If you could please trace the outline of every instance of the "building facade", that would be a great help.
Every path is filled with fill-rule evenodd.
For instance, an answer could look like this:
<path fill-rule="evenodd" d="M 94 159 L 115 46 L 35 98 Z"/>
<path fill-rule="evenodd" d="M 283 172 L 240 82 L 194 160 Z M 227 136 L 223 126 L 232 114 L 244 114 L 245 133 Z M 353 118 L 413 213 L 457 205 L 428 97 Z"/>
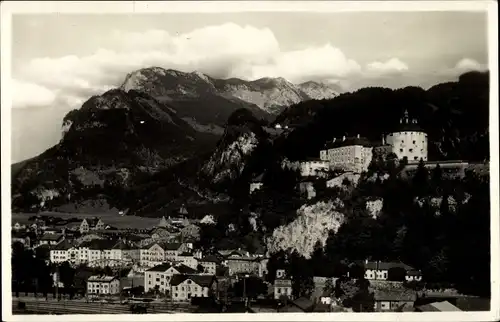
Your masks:
<path fill-rule="evenodd" d="M 403 117 L 400 121 L 400 124 L 397 130 L 391 133 L 386 136 L 386 143 L 392 147 L 392 152 L 397 155 L 398 159 L 407 158 L 408 163 L 418 163 L 420 160 L 427 161 L 428 155 L 428 136 L 419 126 L 416 119 L 410 119 L 407 111 L 406 110 Z"/>
<path fill-rule="evenodd" d="M 212 294 L 217 294 L 217 280 L 215 276 L 209 275 L 173 275 L 171 283 L 171 290 L 172 300 L 175 302 L 189 302 L 192 298 L 201 297 L 208 297 Z"/>
<path fill-rule="evenodd" d="M 120 282 L 118 278 L 114 276 L 99 276 L 95 275 L 88 278 L 87 284 L 87 290 L 88 294 L 107 294 L 111 295 L 120 293 Z"/>
<path fill-rule="evenodd" d="M 332 170 L 348 171 L 356 173 L 360 173 L 367 170 L 373 156 L 373 148 L 371 143 L 366 138 L 362 138 L 358 135 L 357 137 L 352 137 L 348 138 L 344 136 L 340 139 L 334 138 L 334 140 L 326 145 L 325 149 L 320 151 L 320 160 L 328 161 Z"/>
<path fill-rule="evenodd" d="M 145 292 L 156 289 L 164 293 L 170 290 L 170 283 L 173 275 L 180 274 L 193 274 L 197 273 L 195 270 L 182 264 L 163 263 L 152 268 L 148 270 L 144 273 L 144 288 Z"/>

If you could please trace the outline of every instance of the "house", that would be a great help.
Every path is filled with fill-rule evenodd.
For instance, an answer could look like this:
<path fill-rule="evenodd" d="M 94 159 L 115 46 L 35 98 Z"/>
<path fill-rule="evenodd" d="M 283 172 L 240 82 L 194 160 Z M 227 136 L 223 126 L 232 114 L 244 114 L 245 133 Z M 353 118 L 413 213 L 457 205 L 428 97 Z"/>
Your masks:
<path fill-rule="evenodd" d="M 87 281 L 87 290 L 88 294 L 109 294 L 111 295 L 120 293 L 120 281 L 118 277 L 114 276 L 101 276 L 95 275 L 90 277 Z"/>
<path fill-rule="evenodd" d="M 274 281 L 273 290 L 274 288 L 274 299 L 278 300 L 285 295 L 288 299 L 292 299 L 292 283 L 291 279 L 287 278 L 286 273 L 284 269 L 277 269 L 276 272 L 276 278 Z"/>
<path fill-rule="evenodd" d="M 249 274 L 253 274 L 258 275 L 261 270 L 260 263 L 257 257 L 249 256 L 231 256 L 225 260 L 225 261 L 229 270 L 229 275 L 243 274 L 241 273 Z"/>
<path fill-rule="evenodd" d="M 84 234 L 87 233 L 92 230 L 103 230 L 105 229 L 105 225 L 103 221 L 99 218 L 94 218 L 90 219 L 83 219 L 79 227 L 80 233 Z"/>
<path fill-rule="evenodd" d="M 205 257 L 204 257 L 199 260 L 199 264 L 204 267 L 204 273 L 206 273 L 210 275 L 216 275 L 216 269 L 219 264 L 220 266 L 221 261 L 215 256 L 214 255 L 210 255 Z"/>
<path fill-rule="evenodd" d="M 181 243 L 163 243 L 162 246 L 164 249 L 164 260 L 167 261 L 177 261 L 178 259 L 178 255 L 183 252 L 188 251 L 188 246 Z"/>
<path fill-rule="evenodd" d="M 408 281 L 416 280 L 414 281 L 421 281 L 422 277 L 421 273 L 410 266 L 403 263 L 397 262 L 370 261 L 366 260 L 364 263 L 364 267 L 365 273 L 364 277 L 369 280 L 388 280 L 389 276 L 389 270 L 392 268 L 400 268 L 405 270 L 405 279 Z"/>
<path fill-rule="evenodd" d="M 155 242 L 155 243 L 150 244 L 140 248 L 140 265 L 147 267 L 152 267 L 156 265 L 159 265 L 165 261 L 165 251 L 160 244 Z"/>
<path fill-rule="evenodd" d="M 51 249 L 50 250 L 50 262 L 53 263 L 60 263 L 68 261 L 70 259 L 68 255 L 68 250 L 74 246 L 67 240 L 62 240 L 61 242 L 56 245 Z"/>
<path fill-rule="evenodd" d="M 170 293 L 172 296 L 172 302 L 184 302 L 189 301 L 193 298 L 198 297 L 209 297 L 213 294 L 217 294 L 217 280 L 215 276 L 211 275 L 185 275 L 177 274 L 172 277 L 171 282 L 171 289 Z"/>
<path fill-rule="evenodd" d="M 196 269 L 198 265 L 198 261 L 191 252 L 183 252 L 177 256 L 177 261 L 184 264 L 185 265 L 194 269 Z"/>
<path fill-rule="evenodd" d="M 435 302 L 415 307 L 415 312 L 458 312 L 463 311 L 459 309 L 459 308 L 447 301 L 441 301 L 439 302 Z"/>
<path fill-rule="evenodd" d="M 309 159 L 301 162 L 300 165 L 300 170 L 301 176 L 306 177 L 325 177 L 328 172 L 329 172 L 330 168 L 330 163 L 328 160 L 316 159 L 311 158 Z"/>
<path fill-rule="evenodd" d="M 40 238 L 38 246 L 45 245 L 54 246 L 60 242 L 65 239 L 64 235 L 60 234 L 45 234 Z"/>
<path fill-rule="evenodd" d="M 196 274 L 197 271 L 183 264 L 163 263 L 152 268 L 147 270 L 144 274 L 144 291 L 147 292 L 151 290 L 157 289 L 162 292 L 166 292 L 170 290 L 170 282 L 173 275 L 178 274 Z"/>
<path fill-rule="evenodd" d="M 417 295 L 415 291 L 403 288 L 400 289 L 373 289 L 374 299 L 375 300 L 374 309 L 377 312 L 395 311 L 399 309 L 412 309 L 417 298 Z"/>
<path fill-rule="evenodd" d="M 252 179 L 251 183 L 250 184 L 250 194 L 255 191 L 258 190 L 260 190 L 263 186 L 263 178 L 264 174 L 263 173 L 258 176 Z"/>

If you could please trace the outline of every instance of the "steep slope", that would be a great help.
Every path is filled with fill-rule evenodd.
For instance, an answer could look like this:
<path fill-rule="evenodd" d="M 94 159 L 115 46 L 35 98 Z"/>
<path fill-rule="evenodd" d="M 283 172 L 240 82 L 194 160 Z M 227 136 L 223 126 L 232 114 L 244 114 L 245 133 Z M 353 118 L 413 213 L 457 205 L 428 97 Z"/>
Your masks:
<path fill-rule="evenodd" d="M 199 134 L 187 123 L 181 119 L 165 104 L 144 93 L 133 91 L 111 90 L 100 96 L 94 96 L 84 103 L 81 108 L 68 113 L 63 121 L 63 137 L 59 143 L 37 157 L 27 161 L 13 176 L 12 189 L 14 211 L 32 211 L 40 209 L 51 209 L 66 205 L 76 206 L 80 203 L 95 199 L 106 210 L 119 206 L 125 190 L 133 184 L 136 177 L 143 173 L 155 172 L 179 163 L 211 147 L 205 139 L 197 140 Z"/>
<path fill-rule="evenodd" d="M 337 89 L 324 84 L 312 82 L 295 85 L 282 78 L 264 78 L 253 81 L 245 81 L 237 78 L 225 79 L 215 79 L 198 72 L 186 73 L 170 69 L 166 70 L 158 67 L 152 67 L 139 70 L 128 74 L 121 88 L 126 91 L 133 89 L 146 92 L 161 101 L 168 101 L 175 109 L 179 116 L 202 125 L 199 129 L 204 130 L 204 126 L 212 124 L 220 126 L 224 125 L 230 114 L 240 108 L 247 108 L 258 118 L 268 119 L 280 113 L 285 107 L 302 101 L 314 99 L 331 98 L 338 94 Z"/>
<path fill-rule="evenodd" d="M 341 201 L 337 200 L 335 201 L 321 201 L 311 205 L 305 205 L 297 210 L 298 217 L 292 222 L 287 225 L 279 227 L 273 231 L 272 235 L 267 241 L 267 247 L 269 252 L 273 253 L 278 251 L 291 249 L 296 250 L 305 257 L 309 258 L 317 241 L 324 245 L 329 234 L 330 230 L 337 231 L 345 219 L 340 209 L 342 205 Z"/>
<path fill-rule="evenodd" d="M 227 123 L 224 134 L 218 143 L 215 150 L 203 165 L 200 171 L 200 177 L 204 178 L 210 185 L 220 188 L 224 191 L 227 189 L 238 190 L 235 186 L 240 182 L 247 185 L 252 174 L 262 170 L 267 164 L 267 158 L 269 154 L 265 152 L 271 149 L 271 143 L 269 139 L 269 135 L 263 130 L 261 122 L 255 118 L 251 112 L 245 109 L 240 109 L 232 114 Z"/>

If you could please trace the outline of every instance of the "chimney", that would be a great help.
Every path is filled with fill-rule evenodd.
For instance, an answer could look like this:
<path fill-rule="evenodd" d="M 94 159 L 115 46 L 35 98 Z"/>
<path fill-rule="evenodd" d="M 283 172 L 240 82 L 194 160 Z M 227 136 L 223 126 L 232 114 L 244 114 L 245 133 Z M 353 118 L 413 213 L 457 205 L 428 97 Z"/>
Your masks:
<path fill-rule="evenodd" d="M 361 138 L 360 137 L 360 134 L 357 134 L 357 139 Z"/>
<path fill-rule="evenodd" d="M 344 135 L 342 139 L 344 142 L 346 140 L 346 136 Z"/>
<path fill-rule="evenodd" d="M 333 141 L 334 144 L 336 142 L 336 138 L 334 138 Z"/>
<path fill-rule="evenodd" d="M 382 136 L 382 145 L 385 145 L 385 137 L 383 133 Z"/>

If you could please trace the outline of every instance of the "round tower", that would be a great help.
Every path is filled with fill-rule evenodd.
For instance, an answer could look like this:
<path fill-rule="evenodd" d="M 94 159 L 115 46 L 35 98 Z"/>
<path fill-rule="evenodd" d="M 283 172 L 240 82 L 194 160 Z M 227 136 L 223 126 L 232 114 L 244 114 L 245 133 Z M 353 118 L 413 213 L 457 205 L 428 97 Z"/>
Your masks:
<path fill-rule="evenodd" d="M 403 116 L 400 120 L 400 124 L 396 130 L 386 135 L 386 143 L 392 147 L 391 151 L 397 155 L 399 159 L 407 158 L 409 163 L 419 162 L 420 160 L 427 161 L 428 153 L 428 136 L 418 124 L 417 119 L 410 119 L 408 111 L 406 109 Z"/>

